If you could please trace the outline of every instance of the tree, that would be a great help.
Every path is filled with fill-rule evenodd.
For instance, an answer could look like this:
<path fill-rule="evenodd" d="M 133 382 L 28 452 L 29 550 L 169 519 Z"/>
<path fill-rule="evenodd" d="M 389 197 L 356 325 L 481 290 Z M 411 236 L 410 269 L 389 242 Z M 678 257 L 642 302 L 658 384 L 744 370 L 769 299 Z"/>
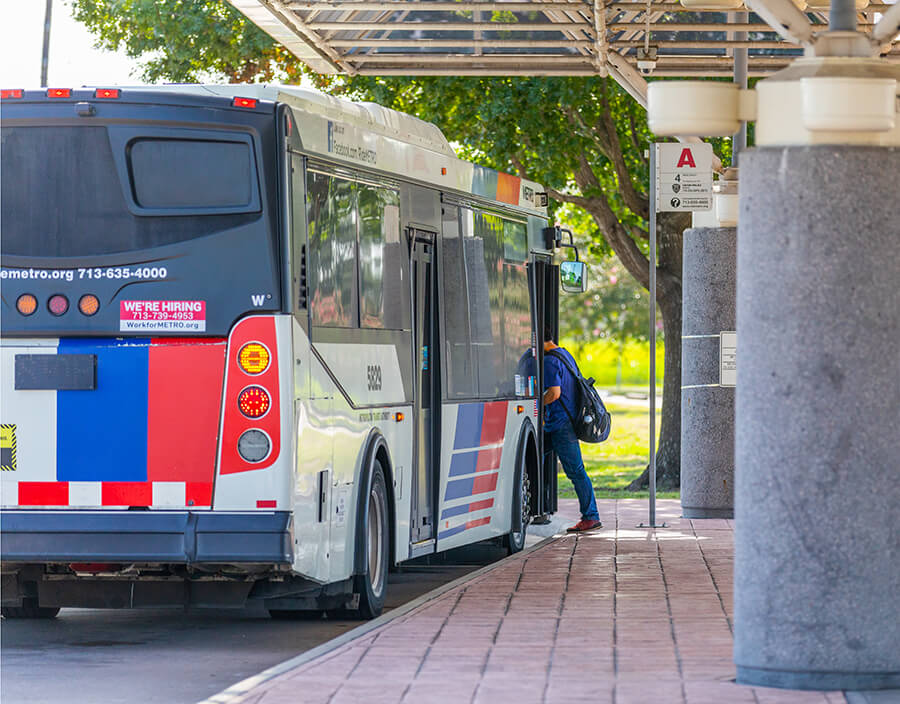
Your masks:
<path fill-rule="evenodd" d="M 72 0 L 73 16 L 85 25 L 97 38 L 97 46 L 109 50 L 124 49 L 128 57 L 144 59 L 142 79 L 150 83 L 165 81 L 192 83 L 225 79 L 229 82 L 271 81 L 276 79 L 288 82 L 299 82 L 306 69 L 293 56 L 224 0 Z"/>
<path fill-rule="evenodd" d="M 554 200 L 582 209 L 593 221 L 592 245 L 602 250 L 607 244 L 630 274 L 645 288 L 649 287 L 648 234 L 648 164 L 644 154 L 651 139 L 644 110 L 611 79 L 588 77 L 557 78 L 373 77 L 317 78 L 318 84 L 334 93 L 370 100 L 438 124 L 463 157 L 543 183 Z M 212 72 L 232 81 L 279 78 L 295 81 L 305 69 L 224 1 L 200 0 L 190 3 L 179 0 L 75 0 L 76 16 L 99 37 L 101 45 L 113 49 L 124 46 L 132 57 L 155 51 L 146 65 L 145 78 L 192 81 Z M 665 334 L 665 372 L 656 483 L 663 489 L 680 485 L 680 400 L 683 230 L 691 225 L 689 214 L 661 213 L 658 218 L 657 297 Z M 647 472 L 633 486 L 647 484 Z"/>

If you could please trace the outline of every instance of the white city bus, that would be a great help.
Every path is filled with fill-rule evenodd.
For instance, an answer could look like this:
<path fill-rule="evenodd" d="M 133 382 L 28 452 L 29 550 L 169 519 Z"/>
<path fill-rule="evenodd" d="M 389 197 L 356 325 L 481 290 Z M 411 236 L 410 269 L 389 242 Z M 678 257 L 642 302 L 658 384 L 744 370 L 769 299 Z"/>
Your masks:
<path fill-rule="evenodd" d="M 551 255 L 559 230 L 547 228 L 546 197 L 539 185 L 459 160 L 436 126 L 373 104 L 353 103 L 295 88 L 256 86 L 176 86 L 2 91 L 2 388 L 2 614 L 9 618 L 52 618 L 61 607 L 228 606 L 262 603 L 275 616 L 321 609 L 372 618 L 383 608 L 388 570 L 397 563 L 482 540 L 500 540 L 512 551 L 521 550 L 529 520 L 555 511 L 555 461 L 541 460 L 540 351 L 533 332 L 557 320 L 558 272 Z"/>

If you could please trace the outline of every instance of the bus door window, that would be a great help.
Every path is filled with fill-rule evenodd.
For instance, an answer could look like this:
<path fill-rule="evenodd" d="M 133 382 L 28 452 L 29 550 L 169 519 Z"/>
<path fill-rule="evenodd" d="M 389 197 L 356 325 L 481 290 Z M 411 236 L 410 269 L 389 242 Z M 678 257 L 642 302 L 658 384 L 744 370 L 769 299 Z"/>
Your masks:
<path fill-rule="evenodd" d="M 434 233 L 413 230 L 411 234 L 413 248 L 412 265 L 413 273 L 412 277 L 414 297 L 414 339 L 416 359 L 415 447 L 416 467 L 413 477 L 414 483 L 413 495 L 411 541 L 415 543 L 434 538 L 433 521 L 435 483 L 433 460 L 435 447 L 436 417 L 434 405 L 436 396 L 434 386 L 439 375 L 432 374 L 438 363 L 435 357 L 437 351 L 433 344 L 436 339 L 434 264 Z"/>

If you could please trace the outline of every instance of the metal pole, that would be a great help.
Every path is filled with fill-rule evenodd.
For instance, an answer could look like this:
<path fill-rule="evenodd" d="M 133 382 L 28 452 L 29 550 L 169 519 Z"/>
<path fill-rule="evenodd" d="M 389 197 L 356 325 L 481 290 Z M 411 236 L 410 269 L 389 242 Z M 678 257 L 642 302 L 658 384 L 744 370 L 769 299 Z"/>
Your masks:
<path fill-rule="evenodd" d="M 748 50 L 744 48 L 738 48 L 734 50 L 734 82 L 742 89 L 746 89 L 748 85 Z M 747 123 L 742 120 L 739 131 L 732 137 L 732 167 L 738 167 L 740 153 L 747 148 Z M 748 12 L 736 12 L 732 14 L 735 23 L 746 23 L 748 19 Z M 734 32 L 734 39 L 738 41 L 747 41 L 747 33 L 743 31 Z"/>
<path fill-rule="evenodd" d="M 856 9 L 854 0 L 831 0 L 829 18 L 829 31 L 839 31 L 852 32 L 856 31 L 857 25 Z"/>
<path fill-rule="evenodd" d="M 649 469 L 649 528 L 656 528 L 656 451 L 655 442 L 656 370 L 655 366 L 656 342 L 656 238 L 657 216 L 657 145 L 653 143 L 650 150 L 650 203 L 649 226 L 650 330 L 649 394 L 650 410 Z"/>
<path fill-rule="evenodd" d="M 41 71 L 41 81 L 40 85 L 45 88 L 48 84 L 48 73 L 49 51 L 52 6 L 52 0 L 46 0 L 45 18 L 43 40 Z"/>

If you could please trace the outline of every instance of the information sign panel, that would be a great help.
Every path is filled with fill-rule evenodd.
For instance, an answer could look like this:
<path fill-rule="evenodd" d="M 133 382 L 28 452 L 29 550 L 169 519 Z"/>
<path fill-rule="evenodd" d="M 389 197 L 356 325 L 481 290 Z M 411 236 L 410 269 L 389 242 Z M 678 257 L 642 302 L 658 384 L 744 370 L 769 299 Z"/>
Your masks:
<path fill-rule="evenodd" d="M 712 166 L 713 152 L 712 145 L 704 143 L 659 143 L 654 145 L 657 151 L 656 158 L 656 191 L 657 211 L 664 212 L 705 211 L 712 209 Z"/>

